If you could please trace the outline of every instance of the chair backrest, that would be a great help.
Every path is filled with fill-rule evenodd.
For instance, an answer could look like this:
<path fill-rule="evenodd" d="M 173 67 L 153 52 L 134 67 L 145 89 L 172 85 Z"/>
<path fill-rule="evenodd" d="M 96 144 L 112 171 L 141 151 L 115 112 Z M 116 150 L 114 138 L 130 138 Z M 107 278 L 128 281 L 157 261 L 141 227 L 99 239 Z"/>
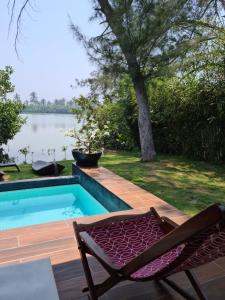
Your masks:
<path fill-rule="evenodd" d="M 180 271 L 190 269 L 201 265 L 225 255 L 225 205 L 216 204 L 207 208 L 170 232 L 165 236 L 122 268 L 122 272 L 126 275 L 132 274 L 149 263 L 154 261 L 159 258 L 163 262 L 165 257 L 167 261 L 167 254 L 178 247 L 182 246 L 182 249 L 177 257 L 169 263 L 165 263 L 165 267 L 156 273 L 155 276 L 161 278 Z"/>
<path fill-rule="evenodd" d="M 169 273 L 170 274 L 194 268 L 207 263 L 221 257 L 225 256 L 225 217 L 224 219 L 225 206 L 221 205 L 214 205 L 208 208 L 208 217 L 206 214 L 205 217 L 206 227 L 199 232 L 188 238 L 184 243 L 184 247 L 179 256 L 173 263 L 163 270 L 162 269 L 164 275 Z M 219 214 L 217 219 L 216 217 L 214 224 L 213 223 L 209 226 L 206 225 L 214 212 L 215 214 L 215 207 Z M 199 220 L 196 218 L 196 222 Z"/>
<path fill-rule="evenodd" d="M 199 234 L 188 241 L 185 246 L 178 260 L 179 264 L 172 273 L 194 268 L 212 261 L 220 257 L 225 256 L 225 228 L 220 227 L 220 225 L 215 225 L 215 226 Z"/>

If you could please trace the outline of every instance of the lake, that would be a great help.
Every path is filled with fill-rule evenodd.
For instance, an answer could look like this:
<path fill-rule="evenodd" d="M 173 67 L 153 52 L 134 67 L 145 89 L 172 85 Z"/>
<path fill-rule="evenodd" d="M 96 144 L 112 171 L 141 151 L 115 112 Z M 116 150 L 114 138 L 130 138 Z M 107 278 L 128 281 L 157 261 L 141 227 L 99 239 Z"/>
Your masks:
<path fill-rule="evenodd" d="M 29 146 L 29 150 L 30 152 L 27 157 L 28 164 L 36 160 L 44 160 L 51 161 L 55 159 L 60 160 L 65 159 L 65 153 L 61 150 L 64 145 L 68 147 L 66 154 L 66 159 L 72 159 L 71 150 L 73 147 L 72 145 L 74 142 L 73 138 L 68 137 L 64 136 L 66 131 L 71 128 L 77 128 L 78 124 L 73 115 L 69 114 L 24 114 L 22 115 L 28 119 L 21 129 L 19 133 L 15 136 L 13 140 L 9 141 L 7 146 L 4 148 L 10 157 L 14 157 L 16 161 L 20 163 L 24 161 L 24 156 L 18 152 L 21 148 Z"/>

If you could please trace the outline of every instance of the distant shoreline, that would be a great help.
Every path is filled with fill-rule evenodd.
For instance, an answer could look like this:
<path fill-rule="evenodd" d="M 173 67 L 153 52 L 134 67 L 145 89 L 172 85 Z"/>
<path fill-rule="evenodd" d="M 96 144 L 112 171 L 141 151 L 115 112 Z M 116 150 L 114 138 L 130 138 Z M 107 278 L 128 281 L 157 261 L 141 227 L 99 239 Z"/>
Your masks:
<path fill-rule="evenodd" d="M 42 112 L 44 111 L 37 112 L 39 111 L 34 112 L 26 111 L 22 111 L 21 114 L 61 114 L 70 115 L 74 115 L 70 112 Z"/>

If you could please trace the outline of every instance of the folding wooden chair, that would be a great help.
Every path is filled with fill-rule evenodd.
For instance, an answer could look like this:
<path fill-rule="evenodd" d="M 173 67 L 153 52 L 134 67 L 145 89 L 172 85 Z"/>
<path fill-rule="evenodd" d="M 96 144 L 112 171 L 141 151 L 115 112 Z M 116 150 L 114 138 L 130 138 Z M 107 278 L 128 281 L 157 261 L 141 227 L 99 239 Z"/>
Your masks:
<path fill-rule="evenodd" d="M 78 224 L 74 221 L 74 228 L 88 285 L 83 291 L 89 291 L 89 295 L 92 300 L 95 300 L 121 281 L 127 280 L 138 281 L 145 281 L 149 280 L 164 281 L 186 299 L 196 299 L 185 291 L 168 277 L 173 274 L 179 272 L 184 271 L 191 283 L 199 299 L 203 300 L 207 299 L 191 269 L 212 261 L 219 257 L 225 256 L 225 206 L 218 204 L 214 204 L 179 226 L 167 218 L 159 216 L 153 207 L 146 214 L 115 216 L 90 224 Z M 87 254 L 94 256 L 108 272 L 109 276 L 105 281 L 100 284 L 94 284 L 88 263 Z"/>

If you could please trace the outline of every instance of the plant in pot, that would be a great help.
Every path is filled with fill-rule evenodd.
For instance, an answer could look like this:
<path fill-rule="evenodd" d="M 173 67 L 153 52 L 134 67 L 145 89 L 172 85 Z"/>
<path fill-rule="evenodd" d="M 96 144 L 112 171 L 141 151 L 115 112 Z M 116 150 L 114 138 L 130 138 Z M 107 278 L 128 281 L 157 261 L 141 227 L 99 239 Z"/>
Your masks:
<path fill-rule="evenodd" d="M 108 134 L 107 129 L 107 125 L 100 129 L 97 124 L 95 117 L 95 113 L 97 104 L 98 103 L 94 100 L 82 96 L 74 100 L 76 107 L 72 110 L 78 121 L 80 128 L 78 129 L 69 129 L 66 133 L 66 135 L 75 139 L 74 149 L 73 147 L 72 153 L 77 165 L 83 167 L 98 167 L 98 162 L 102 154 L 103 142 L 104 137 Z"/>

